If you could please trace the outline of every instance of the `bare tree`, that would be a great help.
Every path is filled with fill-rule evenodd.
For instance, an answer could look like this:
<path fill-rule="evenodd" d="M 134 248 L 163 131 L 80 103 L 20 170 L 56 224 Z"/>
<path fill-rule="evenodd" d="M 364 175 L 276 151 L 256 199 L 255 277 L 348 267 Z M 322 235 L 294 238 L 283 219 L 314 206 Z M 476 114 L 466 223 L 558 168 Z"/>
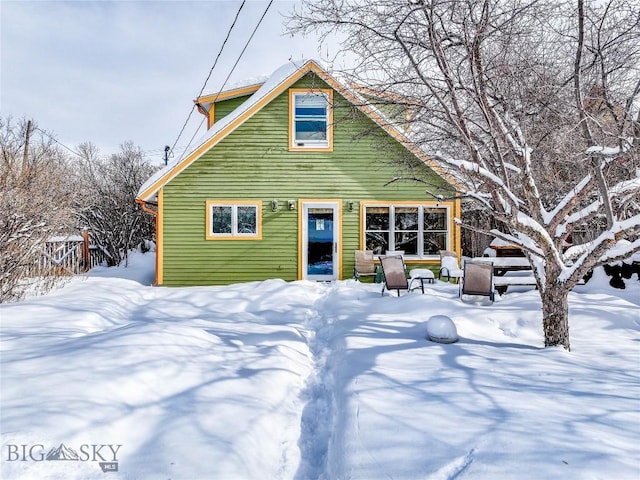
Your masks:
<path fill-rule="evenodd" d="M 454 176 L 461 185 L 458 194 L 481 204 L 502 227 L 483 231 L 521 247 L 532 264 L 542 302 L 545 345 L 569 348 L 568 293 L 593 267 L 624 259 L 640 249 L 640 69 L 640 10 L 637 0 L 588 1 L 584 0 L 370 0 L 306 0 L 301 11 L 292 13 L 289 26 L 292 32 L 344 33 L 343 50 L 356 58 L 355 66 L 342 74 L 371 91 L 384 92 L 386 98 L 398 98 L 412 113 L 410 140 L 419 145 Z M 593 222 L 599 222 L 603 230 L 594 240 L 565 249 L 573 231 Z M 398 127 L 403 127 L 404 118 L 397 118 Z"/>
<path fill-rule="evenodd" d="M 82 193 L 77 206 L 81 223 L 89 228 L 93 244 L 102 249 L 110 266 L 117 265 L 128 259 L 128 253 L 131 249 L 139 247 L 145 248 L 146 242 L 153 238 L 154 224 L 151 218 L 143 213 L 135 202 L 137 191 L 144 181 L 157 169 L 145 157 L 141 149 L 129 141 L 121 145 L 121 151 L 106 158 L 100 157 L 98 149 L 90 143 L 81 144 L 78 148 L 82 158 L 78 164 L 82 181 Z"/>
<path fill-rule="evenodd" d="M 0 302 L 19 300 L 34 281 L 34 272 L 46 274 L 51 272 L 40 272 L 35 268 L 41 258 L 43 245 L 51 235 L 70 232 L 74 224 L 74 215 L 71 207 L 74 188 L 74 177 L 66 156 L 57 146 L 46 132 L 38 128 L 34 121 L 22 119 L 15 124 L 11 118 L 0 118 Z"/>

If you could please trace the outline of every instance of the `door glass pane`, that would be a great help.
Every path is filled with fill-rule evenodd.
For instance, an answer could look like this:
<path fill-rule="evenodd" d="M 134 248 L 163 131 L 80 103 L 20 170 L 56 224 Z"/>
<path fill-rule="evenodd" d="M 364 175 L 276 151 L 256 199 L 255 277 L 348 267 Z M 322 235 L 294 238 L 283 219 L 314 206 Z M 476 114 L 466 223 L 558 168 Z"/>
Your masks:
<path fill-rule="evenodd" d="M 334 275 L 333 261 L 334 227 L 333 209 L 329 208 L 309 208 L 307 218 L 308 245 L 307 252 L 307 275 Z"/>
<path fill-rule="evenodd" d="M 211 225 L 213 235 L 214 234 L 232 234 L 232 206 L 212 206 L 211 209 L 212 220 Z"/>

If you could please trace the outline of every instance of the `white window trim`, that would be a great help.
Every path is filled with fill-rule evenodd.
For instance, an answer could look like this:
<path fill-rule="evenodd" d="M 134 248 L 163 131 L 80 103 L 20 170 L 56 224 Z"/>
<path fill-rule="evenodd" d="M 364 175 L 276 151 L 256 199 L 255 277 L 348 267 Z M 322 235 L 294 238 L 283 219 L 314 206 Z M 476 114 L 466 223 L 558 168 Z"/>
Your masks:
<path fill-rule="evenodd" d="M 257 240 L 261 239 L 262 235 L 261 225 L 262 221 L 261 215 L 262 207 L 262 202 L 258 201 L 222 201 L 208 200 L 206 203 L 206 239 L 211 240 Z M 231 207 L 232 211 L 231 216 L 231 233 L 214 233 L 212 230 L 212 207 Z M 238 232 L 238 207 L 251 207 L 255 208 L 256 216 L 256 233 L 244 233 Z"/>
<path fill-rule="evenodd" d="M 419 252 L 424 252 L 424 209 L 442 209 L 446 210 L 446 214 L 445 225 L 447 226 L 444 231 L 446 235 L 445 246 L 445 250 L 451 250 L 451 205 L 440 205 L 413 203 L 365 203 L 363 206 L 363 242 L 366 247 L 366 237 L 368 232 L 375 232 L 381 230 L 368 230 L 366 220 L 366 208 L 389 208 L 389 229 L 383 231 L 389 233 L 389 250 L 396 250 L 395 243 L 395 208 L 418 208 L 418 244 L 417 248 Z M 440 259 L 439 255 L 407 254 L 404 258 L 418 260 L 427 260 Z"/>
<path fill-rule="evenodd" d="M 289 137 L 289 151 L 333 151 L 333 130 L 332 126 L 333 120 L 333 90 L 329 89 L 289 89 L 289 114 L 290 118 Z M 320 95 L 324 96 L 327 102 L 326 123 L 326 140 L 303 140 L 298 141 L 296 138 L 296 98 L 309 95 Z"/>

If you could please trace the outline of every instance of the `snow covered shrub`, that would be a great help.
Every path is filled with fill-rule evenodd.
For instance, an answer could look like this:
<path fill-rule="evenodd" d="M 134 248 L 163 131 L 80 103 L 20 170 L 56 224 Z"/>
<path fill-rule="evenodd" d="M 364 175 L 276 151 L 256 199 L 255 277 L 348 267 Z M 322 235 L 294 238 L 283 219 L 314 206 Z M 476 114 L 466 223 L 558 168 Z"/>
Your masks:
<path fill-rule="evenodd" d="M 154 235 L 155 227 L 153 218 L 141 211 L 134 199 L 141 184 L 157 169 L 146 159 L 142 150 L 131 142 L 125 142 L 121 147 L 121 151 L 108 157 L 100 157 L 97 148 L 90 144 L 83 144 L 78 148 L 84 157 L 79 165 L 84 189 L 79 207 L 79 214 L 82 225 L 88 227 L 91 233 L 93 244 L 105 252 L 108 266 L 117 265 L 126 260 L 129 251 L 138 247 L 147 248 Z"/>
<path fill-rule="evenodd" d="M 74 177 L 67 158 L 46 133 L 38 128 L 33 121 L 22 120 L 16 123 L 10 118 L 0 118 L 0 149 L 1 153 L 0 174 L 0 302 L 14 301 L 22 298 L 27 290 L 32 289 L 32 284 L 37 282 L 40 288 L 44 285 L 53 286 L 56 272 L 44 271 L 39 263 L 45 241 L 51 235 L 72 230 L 74 220 L 73 211 L 71 207 L 74 190 Z M 39 279 L 43 276 L 49 279 L 44 284 Z"/>

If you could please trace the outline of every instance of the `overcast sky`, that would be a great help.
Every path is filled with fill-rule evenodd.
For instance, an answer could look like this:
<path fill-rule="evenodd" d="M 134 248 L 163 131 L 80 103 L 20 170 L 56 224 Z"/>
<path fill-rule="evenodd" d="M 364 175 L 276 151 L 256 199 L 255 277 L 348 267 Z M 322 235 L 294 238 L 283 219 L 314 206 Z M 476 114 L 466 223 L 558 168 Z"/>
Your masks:
<path fill-rule="evenodd" d="M 93 142 L 105 154 L 117 151 L 121 143 L 130 140 L 161 161 L 165 145 L 173 145 L 204 82 L 240 5 L 242 0 L 169 1 L 26 1 L 0 0 L 0 115 L 34 119 L 40 128 L 52 132 L 60 142 L 72 148 L 85 141 Z M 231 78 L 230 83 L 272 72 L 291 58 L 327 58 L 327 47 L 319 51 L 317 38 L 286 37 L 283 16 L 293 8 L 295 1 L 275 0 Z M 218 91 L 268 4 L 268 0 L 247 0 L 205 92 L 210 93 Z M 177 145 L 176 153 L 189 142 L 203 116 L 195 113 Z M 205 132 L 201 129 L 196 139 Z"/>

